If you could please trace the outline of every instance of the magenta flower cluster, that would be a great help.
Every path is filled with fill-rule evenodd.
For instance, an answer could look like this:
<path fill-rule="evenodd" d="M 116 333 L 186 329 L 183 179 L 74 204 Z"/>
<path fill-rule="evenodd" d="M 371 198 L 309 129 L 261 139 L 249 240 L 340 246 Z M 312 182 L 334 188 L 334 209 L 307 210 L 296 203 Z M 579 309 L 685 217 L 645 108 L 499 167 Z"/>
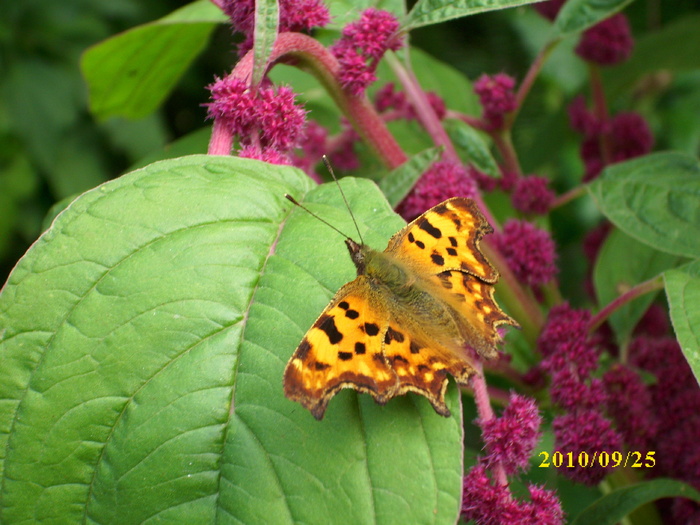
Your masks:
<path fill-rule="evenodd" d="M 283 163 L 290 163 L 284 155 L 296 145 L 301 138 L 305 123 L 305 111 L 300 107 L 295 105 L 295 95 L 291 89 L 283 86 L 276 89 L 270 85 L 261 85 L 255 89 L 249 88 L 246 82 L 233 76 L 222 79 L 218 79 L 207 88 L 211 91 L 212 102 L 208 104 L 208 116 L 227 126 L 231 134 L 238 135 L 242 147 L 241 156 Z"/>
<path fill-rule="evenodd" d="M 514 475 L 525 470 L 540 436 L 539 430 L 542 420 L 534 400 L 515 394 L 511 394 L 509 403 L 500 417 L 477 421 L 482 430 L 486 454 L 467 474 L 464 479 L 462 510 L 463 519 L 472 519 L 481 524 L 499 524 L 506 523 L 519 524 L 542 523 L 556 525 L 563 523 L 563 512 L 557 497 L 554 493 L 536 485 L 528 485 L 530 501 L 523 501 L 515 498 L 507 485 L 494 474 L 495 470 L 502 469 L 507 475 Z"/>
<path fill-rule="evenodd" d="M 619 13 L 593 26 L 584 32 L 578 45 L 575 50 L 578 55 L 586 61 L 606 66 L 618 64 L 627 60 L 631 54 L 634 42 L 631 34 L 631 30 L 627 19 L 623 14 Z"/>
<path fill-rule="evenodd" d="M 526 469 L 533 451 L 541 436 L 539 430 L 542 420 L 534 400 L 515 394 L 511 394 L 509 403 L 506 407 L 501 417 L 477 422 L 482 430 L 482 438 L 485 444 L 486 455 L 483 460 L 489 469 L 499 463 L 509 476 Z"/>
<path fill-rule="evenodd" d="M 473 85 L 475 93 L 478 95 L 484 111 L 482 118 L 485 124 L 486 129 L 491 130 L 496 130 L 503 127 L 505 116 L 516 108 L 516 102 L 514 90 L 515 84 L 515 80 L 511 77 L 502 73 L 491 76 L 483 74 Z"/>
<path fill-rule="evenodd" d="M 543 215 L 547 213 L 555 198 L 555 194 L 549 187 L 549 180 L 545 177 L 532 175 L 526 177 L 518 178 L 515 183 L 512 195 L 512 204 L 515 209 L 525 214 L 536 214 Z"/>
<path fill-rule="evenodd" d="M 581 146 L 581 155 L 586 169 L 583 181 L 589 181 L 597 177 L 607 164 L 619 162 L 640 156 L 649 153 L 653 146 L 653 136 L 646 121 L 639 114 L 631 112 L 621 113 L 609 119 L 598 118 L 595 114 L 587 109 L 583 96 L 578 96 L 569 107 L 569 115 L 571 124 L 574 129 L 584 135 L 584 140 Z M 603 141 L 608 145 L 607 153 L 603 148 Z"/>
<path fill-rule="evenodd" d="M 441 160 L 434 163 L 421 177 L 417 183 L 397 208 L 397 212 L 407 221 L 411 221 L 428 209 L 449 198 L 457 196 L 472 198 L 476 195 L 477 187 L 475 182 L 469 175 L 466 169 L 461 163 L 445 160 Z"/>
<path fill-rule="evenodd" d="M 340 64 L 340 70 L 339 79 L 342 87 L 354 95 L 361 95 L 369 85 L 376 80 L 375 70 L 379 60 L 387 50 L 397 50 L 403 45 L 403 41 L 398 33 L 399 23 L 395 16 L 391 13 L 373 8 L 369 8 L 363 12 L 359 20 L 349 24 L 343 29 L 342 36 L 331 49 Z"/>
<path fill-rule="evenodd" d="M 555 245 L 549 233 L 526 221 L 511 219 L 505 223 L 502 231 L 493 236 L 494 243 L 507 262 L 509 267 L 519 281 L 531 286 L 538 286 L 546 284 L 555 277 L 558 271 L 555 263 L 556 259 Z"/>
<path fill-rule="evenodd" d="M 621 449 L 622 439 L 610 420 L 603 415 L 606 396 L 599 380 L 591 377 L 598 365 L 598 350 L 593 340 L 588 336 L 590 313 L 584 310 L 574 310 L 565 303 L 551 309 L 545 326 L 538 340 L 538 346 L 543 356 L 540 367 L 550 375 L 552 384 L 551 388 L 552 402 L 566 412 L 554 418 L 552 425 L 555 437 L 555 449 L 565 455 L 571 452 L 575 458 L 584 451 L 590 457 L 604 451 L 610 453 Z M 598 464 L 592 467 L 563 467 L 559 469 L 562 474 L 576 481 L 588 484 L 597 484 L 610 472 Z"/>

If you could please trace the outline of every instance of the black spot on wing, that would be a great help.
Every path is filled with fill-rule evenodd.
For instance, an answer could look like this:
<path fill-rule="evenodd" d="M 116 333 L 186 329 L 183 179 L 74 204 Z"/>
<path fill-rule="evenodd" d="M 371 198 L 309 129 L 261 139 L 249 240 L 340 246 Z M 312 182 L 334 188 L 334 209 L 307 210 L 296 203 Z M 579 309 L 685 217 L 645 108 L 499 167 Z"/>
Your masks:
<path fill-rule="evenodd" d="M 326 333 L 330 343 L 334 345 L 339 343 L 343 339 L 343 335 L 338 330 L 335 324 L 334 317 L 326 315 L 320 318 L 318 324 L 320 329 Z"/>
<path fill-rule="evenodd" d="M 305 338 L 304 338 L 298 347 L 296 351 L 296 355 L 300 360 L 304 361 L 308 353 L 311 348 L 309 341 Z"/>
<path fill-rule="evenodd" d="M 445 262 L 443 257 L 438 253 L 434 251 L 431 255 L 431 259 L 433 263 L 439 266 L 444 266 Z"/>
<path fill-rule="evenodd" d="M 348 309 L 345 314 L 346 317 L 350 319 L 357 319 L 359 316 L 359 312 L 357 311 L 352 309 Z"/>
<path fill-rule="evenodd" d="M 392 362 L 400 361 L 406 364 L 408 364 L 408 360 L 402 356 L 400 355 L 395 355 L 390 358 Z"/>
<path fill-rule="evenodd" d="M 352 359 L 353 355 L 351 352 L 338 351 L 338 358 L 343 361 L 347 361 Z"/>
<path fill-rule="evenodd" d="M 419 344 L 418 346 L 415 342 L 411 341 L 410 346 L 410 351 L 412 354 L 416 354 L 419 353 L 420 349 Z"/>
<path fill-rule="evenodd" d="M 456 256 L 458 252 L 457 251 L 456 249 L 450 247 L 446 249 L 447 253 L 452 256 Z"/>
<path fill-rule="evenodd" d="M 437 239 L 441 238 L 442 236 L 441 230 L 432 225 L 427 219 L 422 219 L 424 220 L 420 221 L 419 227 L 427 233 L 433 237 Z"/>
<path fill-rule="evenodd" d="M 379 332 L 379 326 L 373 323 L 365 323 L 363 328 L 365 333 L 370 336 L 376 336 Z"/>
<path fill-rule="evenodd" d="M 408 232 L 407 238 L 410 243 L 414 243 L 415 245 L 421 249 L 425 249 L 425 244 L 421 241 L 416 239 L 412 232 Z"/>
<path fill-rule="evenodd" d="M 448 239 L 452 247 L 457 247 L 458 245 L 457 239 L 455 237 L 451 236 L 449 236 Z"/>
<path fill-rule="evenodd" d="M 338 305 L 341 309 L 346 310 L 349 308 L 349 303 L 346 301 L 341 301 Z"/>
<path fill-rule="evenodd" d="M 385 344 L 391 344 L 392 340 L 396 341 L 400 343 L 404 341 L 404 334 L 400 332 L 396 331 L 390 327 L 389 327 L 386 332 L 384 340 Z"/>
<path fill-rule="evenodd" d="M 316 361 L 313 366 L 315 370 L 319 371 L 324 370 L 330 368 L 330 365 L 325 363 L 320 362 Z"/>
<path fill-rule="evenodd" d="M 356 342 L 355 345 L 355 353 L 359 355 L 367 353 L 366 352 L 366 347 L 364 343 L 360 342 Z"/>

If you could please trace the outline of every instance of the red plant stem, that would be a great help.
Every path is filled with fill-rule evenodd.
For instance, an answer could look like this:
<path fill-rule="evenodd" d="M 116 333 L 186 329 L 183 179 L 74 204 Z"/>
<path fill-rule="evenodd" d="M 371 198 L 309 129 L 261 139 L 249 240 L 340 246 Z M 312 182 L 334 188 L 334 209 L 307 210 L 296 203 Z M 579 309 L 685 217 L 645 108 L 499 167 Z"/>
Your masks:
<path fill-rule="evenodd" d="M 474 393 L 474 397 L 480 423 L 482 424 L 495 418 L 495 414 L 491 405 L 481 363 L 477 363 L 477 372 L 470 377 L 469 381 Z M 501 463 L 497 462 L 492 469 L 495 481 L 502 486 L 507 486 L 507 477 L 504 469 Z"/>
<path fill-rule="evenodd" d="M 464 122 L 471 127 L 482 131 L 486 131 L 486 126 L 482 119 L 469 115 L 464 114 L 453 110 L 448 109 L 446 113 L 446 118 L 450 119 L 456 119 L 460 120 Z"/>
<path fill-rule="evenodd" d="M 230 131 L 228 126 L 226 125 L 220 119 L 214 121 L 210 140 L 207 153 L 210 155 L 230 155 L 233 142 L 233 136 Z"/>
<path fill-rule="evenodd" d="M 344 90 L 338 81 L 340 67 L 336 58 L 321 44 L 310 36 L 293 32 L 283 32 L 277 36 L 270 58 L 270 64 L 277 62 L 284 62 L 313 74 L 327 90 L 353 127 L 389 169 L 394 169 L 406 161 L 407 157 L 387 128 L 381 117 L 374 109 L 365 95 L 355 96 Z M 253 66 L 253 52 L 249 51 L 238 63 L 230 75 L 232 77 L 250 79 Z"/>
<path fill-rule="evenodd" d="M 523 104 L 543 66 L 552 51 L 560 41 L 560 39 L 556 39 L 547 43 L 540 51 L 531 65 L 519 87 L 516 96 L 516 108 L 509 116 L 507 122 L 507 129 L 511 128 Z"/>
<path fill-rule="evenodd" d="M 611 314 L 626 304 L 643 295 L 664 288 L 663 279 L 660 275 L 638 284 L 634 286 L 624 293 L 612 301 L 598 312 L 591 320 L 589 324 L 589 332 L 593 332 L 597 329 L 608 319 Z"/>
<path fill-rule="evenodd" d="M 499 152 L 503 161 L 503 165 L 502 168 L 505 173 L 515 174 L 519 177 L 523 175 L 517 154 L 513 145 L 509 129 L 497 130 L 490 133 L 495 145 Z"/>
<path fill-rule="evenodd" d="M 586 186 L 581 185 L 575 187 L 568 191 L 558 196 L 551 204 L 550 209 L 554 209 L 558 207 L 562 206 L 586 193 Z"/>
<path fill-rule="evenodd" d="M 444 147 L 444 151 L 443 158 L 454 162 L 458 162 L 459 158 L 455 149 L 445 130 L 437 116 L 413 72 L 405 67 L 398 59 L 394 53 L 389 52 L 384 56 L 403 87 L 411 104 L 416 112 L 417 117 L 419 121 L 424 127 L 431 137 L 435 145 Z"/>

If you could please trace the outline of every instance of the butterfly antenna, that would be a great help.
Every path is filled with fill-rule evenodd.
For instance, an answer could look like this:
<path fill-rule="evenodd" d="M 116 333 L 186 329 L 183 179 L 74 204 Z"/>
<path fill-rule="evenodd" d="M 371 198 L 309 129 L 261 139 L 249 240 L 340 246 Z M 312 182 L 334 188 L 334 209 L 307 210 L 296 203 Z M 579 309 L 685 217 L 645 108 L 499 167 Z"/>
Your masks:
<path fill-rule="evenodd" d="M 295 198 L 288 194 L 284 194 L 285 198 L 300 208 L 305 211 L 318 220 L 328 226 L 335 231 L 347 239 L 350 239 L 350 237 L 328 222 L 298 202 Z"/>
<path fill-rule="evenodd" d="M 322 159 L 327 169 L 336 183 L 342 197 L 351 217 L 354 224 L 360 240 L 361 244 L 364 244 L 364 242 L 357 223 L 351 208 L 350 207 L 347 199 L 345 194 L 342 189 L 342 188 L 326 155 L 323 155 Z"/>

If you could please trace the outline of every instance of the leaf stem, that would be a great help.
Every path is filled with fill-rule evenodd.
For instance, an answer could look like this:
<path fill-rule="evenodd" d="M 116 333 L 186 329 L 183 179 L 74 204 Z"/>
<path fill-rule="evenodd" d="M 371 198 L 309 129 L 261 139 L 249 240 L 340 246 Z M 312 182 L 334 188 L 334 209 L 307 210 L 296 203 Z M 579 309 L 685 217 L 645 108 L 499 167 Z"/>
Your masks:
<path fill-rule="evenodd" d="M 626 304 L 643 295 L 649 293 L 662 289 L 664 285 L 662 276 L 659 275 L 653 278 L 636 285 L 612 301 L 598 312 L 591 320 L 589 326 L 589 332 L 593 332 L 599 328 L 610 316 L 614 312 Z"/>
<path fill-rule="evenodd" d="M 577 198 L 586 193 L 586 186 L 582 185 L 579 185 L 556 197 L 552 203 L 550 209 L 554 209 L 562 206 Z"/>
<path fill-rule="evenodd" d="M 562 39 L 554 39 L 546 44 L 540 51 L 531 65 L 519 87 L 516 96 L 516 108 L 509 116 L 507 127 L 511 127 L 521 109 L 523 104 L 543 66 L 553 50 L 559 43 Z"/>

